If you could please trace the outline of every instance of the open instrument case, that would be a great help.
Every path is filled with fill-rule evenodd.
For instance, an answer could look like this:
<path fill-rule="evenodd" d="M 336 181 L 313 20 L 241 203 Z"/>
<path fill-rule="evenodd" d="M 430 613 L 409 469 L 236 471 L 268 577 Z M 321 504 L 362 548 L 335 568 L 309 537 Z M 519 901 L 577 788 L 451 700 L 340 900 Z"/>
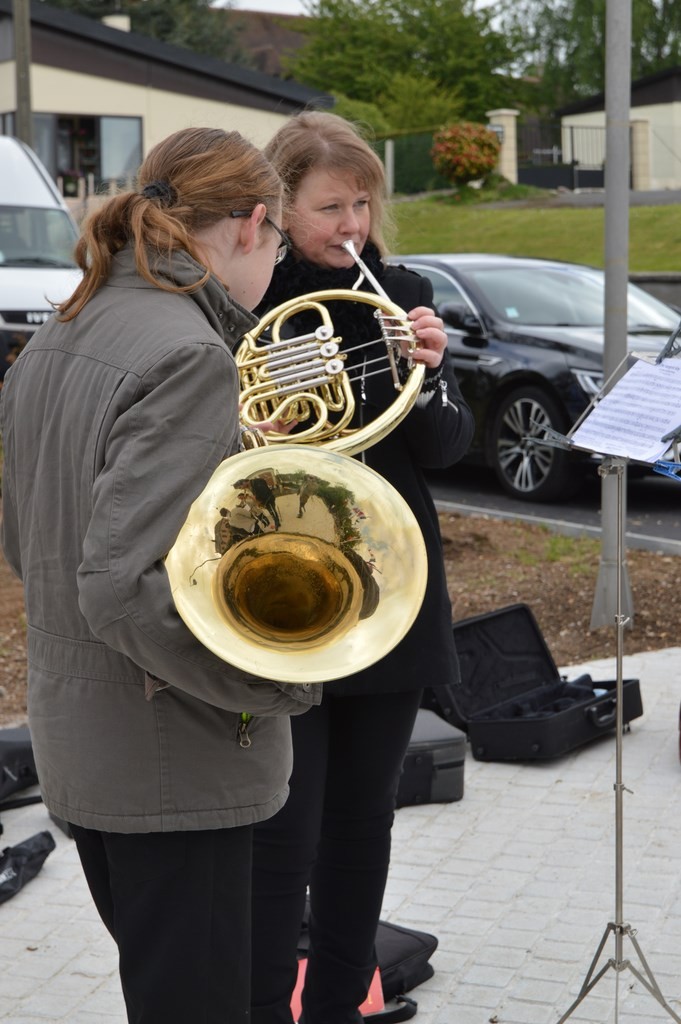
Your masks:
<path fill-rule="evenodd" d="M 515 604 L 491 613 L 453 622 L 453 629 L 461 670 L 461 684 L 431 687 L 425 691 L 422 704 L 467 733 L 473 758 L 483 761 L 537 760 L 560 756 L 596 738 L 615 731 L 617 679 L 594 680 L 587 674 L 571 679 L 561 677 L 529 605 Z M 625 725 L 643 713 L 638 679 L 623 680 L 623 721 Z"/>

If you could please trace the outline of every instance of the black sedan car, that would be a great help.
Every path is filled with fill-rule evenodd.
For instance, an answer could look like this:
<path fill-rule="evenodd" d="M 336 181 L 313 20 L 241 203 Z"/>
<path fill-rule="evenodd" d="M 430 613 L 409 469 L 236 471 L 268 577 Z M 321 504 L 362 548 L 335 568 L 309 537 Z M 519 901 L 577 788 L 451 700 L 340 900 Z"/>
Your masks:
<path fill-rule="evenodd" d="M 425 254 L 397 256 L 391 260 L 431 278 L 436 304 L 445 323 L 449 346 L 463 394 L 476 415 L 476 434 L 467 460 L 491 466 L 505 491 L 516 498 L 537 501 L 558 501 L 576 489 L 580 467 L 577 454 L 537 443 L 547 426 L 565 435 L 603 385 L 604 313 L 604 272 L 592 267 L 555 261 L 486 254 Z M 628 288 L 628 346 L 633 351 L 659 351 L 679 323 L 680 313 L 631 283 Z"/>

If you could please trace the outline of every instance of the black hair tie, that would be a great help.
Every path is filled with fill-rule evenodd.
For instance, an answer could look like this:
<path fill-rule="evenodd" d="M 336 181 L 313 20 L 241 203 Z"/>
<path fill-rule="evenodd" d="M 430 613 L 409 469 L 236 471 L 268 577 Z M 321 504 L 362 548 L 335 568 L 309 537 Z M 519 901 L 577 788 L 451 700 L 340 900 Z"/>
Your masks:
<path fill-rule="evenodd" d="M 164 181 L 154 181 L 144 186 L 140 194 L 149 199 L 159 199 L 162 205 L 169 206 L 177 200 L 177 194 L 173 187 L 168 183 Z"/>

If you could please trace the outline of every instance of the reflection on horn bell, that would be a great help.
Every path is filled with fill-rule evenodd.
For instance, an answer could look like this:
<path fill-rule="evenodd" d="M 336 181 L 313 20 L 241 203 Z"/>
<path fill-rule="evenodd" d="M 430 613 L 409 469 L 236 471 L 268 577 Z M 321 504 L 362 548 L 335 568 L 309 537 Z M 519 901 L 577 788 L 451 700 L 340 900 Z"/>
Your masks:
<path fill-rule="evenodd" d="M 335 679 L 366 668 L 389 652 L 409 630 L 423 601 L 427 572 L 425 547 L 417 522 L 406 503 L 391 485 L 361 462 L 325 449 L 286 444 L 254 448 L 229 458 L 219 466 L 195 502 L 166 562 L 173 598 L 180 615 L 200 641 L 222 659 L 257 676 L 286 682 L 307 683 Z"/>

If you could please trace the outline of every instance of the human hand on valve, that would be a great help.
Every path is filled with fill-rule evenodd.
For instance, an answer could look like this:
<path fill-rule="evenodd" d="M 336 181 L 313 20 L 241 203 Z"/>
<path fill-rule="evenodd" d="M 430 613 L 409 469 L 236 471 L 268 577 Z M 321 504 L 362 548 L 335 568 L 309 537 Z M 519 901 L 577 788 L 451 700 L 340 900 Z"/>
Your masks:
<path fill-rule="evenodd" d="M 421 306 L 413 309 L 407 314 L 411 322 L 412 328 L 421 345 L 412 354 L 413 361 L 424 363 L 427 368 L 435 369 L 440 365 L 447 343 L 447 337 L 444 331 L 442 319 L 434 314 L 433 310 L 427 307 Z"/>
<path fill-rule="evenodd" d="M 257 424 L 257 429 L 262 433 L 275 432 L 279 434 L 288 434 L 298 423 L 297 419 L 288 420 L 280 419 L 262 421 Z M 240 403 L 240 413 L 243 408 L 243 403 Z"/>

